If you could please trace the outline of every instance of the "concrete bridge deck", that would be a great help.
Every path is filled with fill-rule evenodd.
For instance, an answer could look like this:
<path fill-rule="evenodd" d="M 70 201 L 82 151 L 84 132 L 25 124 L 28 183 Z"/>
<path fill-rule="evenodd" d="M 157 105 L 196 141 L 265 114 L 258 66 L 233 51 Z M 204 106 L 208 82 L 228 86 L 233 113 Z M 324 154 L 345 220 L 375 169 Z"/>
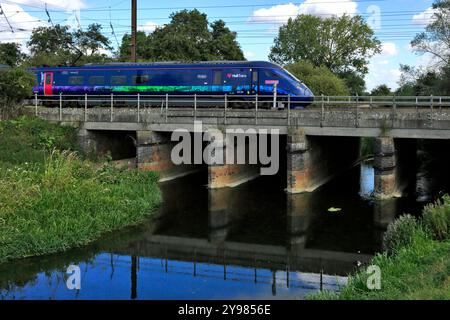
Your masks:
<path fill-rule="evenodd" d="M 163 96 L 160 104 L 146 103 L 141 99 L 118 97 L 102 97 L 105 101 L 96 100 L 92 106 L 92 98 L 85 96 L 84 107 L 72 107 L 74 100 L 65 100 L 60 96 L 58 107 L 42 107 L 36 97 L 34 106 L 27 107 L 27 111 L 47 120 L 76 126 L 81 130 L 79 135 L 83 150 L 97 152 L 102 144 L 117 145 L 125 142 L 126 138 L 116 142 L 118 135 L 133 137 L 137 168 L 162 172 L 172 172 L 164 178 L 181 176 L 185 173 L 195 171 L 191 165 L 174 165 L 171 159 L 171 152 L 175 144 L 170 137 L 170 133 L 178 129 L 194 132 L 196 123 L 200 122 L 203 133 L 212 127 L 223 132 L 228 129 L 255 130 L 267 129 L 273 135 L 287 136 L 287 144 L 281 148 L 287 150 L 288 192 L 293 193 L 313 191 L 328 180 L 336 172 L 344 170 L 359 160 L 359 143 L 361 137 L 374 137 L 376 141 L 375 148 L 375 193 L 382 198 L 402 194 L 397 185 L 402 184 L 400 176 L 409 170 L 397 170 L 401 163 L 416 162 L 418 145 L 407 141 L 426 140 L 450 140 L 450 97 L 392 97 L 388 98 L 358 97 L 320 97 L 305 109 L 291 109 L 283 103 L 272 105 L 279 108 L 261 109 L 257 97 L 239 108 L 228 107 L 226 96 L 224 104 L 219 102 L 214 106 L 203 106 L 195 95 L 194 101 L 187 100 L 183 108 L 173 97 Z M 258 165 L 209 165 L 209 188 L 218 188 L 235 186 L 257 176 Z M 120 105 L 120 98 L 124 104 Z"/>
<path fill-rule="evenodd" d="M 278 129 L 281 134 L 287 134 L 289 127 L 301 127 L 307 135 L 328 136 L 376 137 L 386 135 L 396 138 L 450 139 L 450 108 L 433 109 L 429 108 L 416 109 L 412 108 L 371 108 L 362 106 L 356 107 L 328 107 L 323 109 L 312 106 L 304 110 L 252 110 L 209 108 L 200 109 L 173 107 L 167 110 L 156 108 L 142 108 L 138 110 L 134 108 L 61 108 L 49 108 L 39 107 L 36 112 L 38 116 L 48 120 L 69 123 L 85 123 L 86 129 L 99 130 L 117 130 L 130 131 L 149 130 L 165 132 L 170 132 L 181 128 L 193 131 L 194 121 L 201 121 L 205 130 L 209 128 L 233 128 Z M 34 107 L 29 107 L 29 112 L 35 112 Z"/>

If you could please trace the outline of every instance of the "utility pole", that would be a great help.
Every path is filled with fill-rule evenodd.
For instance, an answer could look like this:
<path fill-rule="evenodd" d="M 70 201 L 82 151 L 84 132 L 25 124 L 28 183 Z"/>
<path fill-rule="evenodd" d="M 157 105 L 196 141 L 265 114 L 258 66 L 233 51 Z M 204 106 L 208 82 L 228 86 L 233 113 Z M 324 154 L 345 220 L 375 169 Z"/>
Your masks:
<path fill-rule="evenodd" d="M 137 0 L 131 0 L 132 2 L 132 19 L 131 23 L 132 27 L 131 40 L 131 61 L 133 62 L 137 62 L 137 38 L 136 40 L 137 34 Z"/>

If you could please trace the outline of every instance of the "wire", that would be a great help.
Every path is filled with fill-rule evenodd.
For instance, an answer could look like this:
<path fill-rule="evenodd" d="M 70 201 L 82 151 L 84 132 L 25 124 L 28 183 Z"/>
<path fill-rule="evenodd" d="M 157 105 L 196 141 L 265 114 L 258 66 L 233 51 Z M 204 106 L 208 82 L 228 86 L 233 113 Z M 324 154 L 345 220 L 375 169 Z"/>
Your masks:
<path fill-rule="evenodd" d="M 7 17 L 5 12 L 4 12 L 2 7 L 0 2 L 0 15 L 3 15 L 4 16 L 6 21 L 10 28 L 12 33 L 14 33 L 14 30 L 8 19 L 8 17 Z"/>

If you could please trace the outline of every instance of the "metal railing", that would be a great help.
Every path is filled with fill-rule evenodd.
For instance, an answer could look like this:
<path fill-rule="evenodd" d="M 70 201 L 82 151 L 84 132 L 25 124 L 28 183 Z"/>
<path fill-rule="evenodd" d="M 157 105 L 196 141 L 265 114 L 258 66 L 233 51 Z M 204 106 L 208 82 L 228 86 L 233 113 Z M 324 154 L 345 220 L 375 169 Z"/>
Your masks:
<path fill-rule="evenodd" d="M 171 123 L 175 122 L 196 120 L 202 118 L 215 118 L 217 124 L 232 124 L 237 118 L 251 120 L 252 124 L 271 124 L 267 119 L 275 119 L 274 124 L 286 125 L 319 126 L 341 126 L 333 122 L 338 114 L 345 115 L 345 126 L 361 127 L 361 121 L 365 115 L 382 114 L 385 120 L 393 122 L 407 115 L 413 120 L 435 120 L 435 114 L 450 111 L 450 96 L 343 96 L 316 96 L 313 101 L 307 102 L 296 101 L 289 95 L 210 95 L 196 94 L 192 95 L 170 94 L 161 95 L 143 94 L 126 95 L 118 94 L 96 95 L 66 95 L 60 94 L 56 96 L 43 96 L 35 95 L 33 101 L 36 115 L 42 115 L 43 106 L 51 105 L 53 112 L 58 108 L 58 118 L 53 120 L 63 121 L 64 117 L 72 115 L 77 116 L 78 121 L 125 122 L 138 122 Z M 304 105 L 308 107 L 295 111 L 291 108 Z"/>

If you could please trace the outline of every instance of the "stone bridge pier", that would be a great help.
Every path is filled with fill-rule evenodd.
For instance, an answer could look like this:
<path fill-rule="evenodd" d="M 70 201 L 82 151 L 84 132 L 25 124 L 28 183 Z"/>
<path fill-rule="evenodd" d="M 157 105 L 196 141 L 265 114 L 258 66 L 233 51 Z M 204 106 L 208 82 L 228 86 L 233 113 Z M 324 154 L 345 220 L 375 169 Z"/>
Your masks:
<path fill-rule="evenodd" d="M 395 139 L 391 137 L 380 137 L 375 139 L 375 144 L 374 151 L 375 155 L 374 162 L 375 175 L 374 192 L 375 197 L 379 199 L 387 199 L 395 197 L 401 197 L 410 186 L 415 183 L 415 175 L 417 163 L 417 141 L 412 139 Z"/>
<path fill-rule="evenodd" d="M 352 137 L 340 137 L 306 136 L 302 129 L 293 129 L 288 133 L 287 144 L 287 193 L 293 193 L 312 192 L 332 179 L 337 175 L 357 164 L 359 159 L 360 139 Z"/>

